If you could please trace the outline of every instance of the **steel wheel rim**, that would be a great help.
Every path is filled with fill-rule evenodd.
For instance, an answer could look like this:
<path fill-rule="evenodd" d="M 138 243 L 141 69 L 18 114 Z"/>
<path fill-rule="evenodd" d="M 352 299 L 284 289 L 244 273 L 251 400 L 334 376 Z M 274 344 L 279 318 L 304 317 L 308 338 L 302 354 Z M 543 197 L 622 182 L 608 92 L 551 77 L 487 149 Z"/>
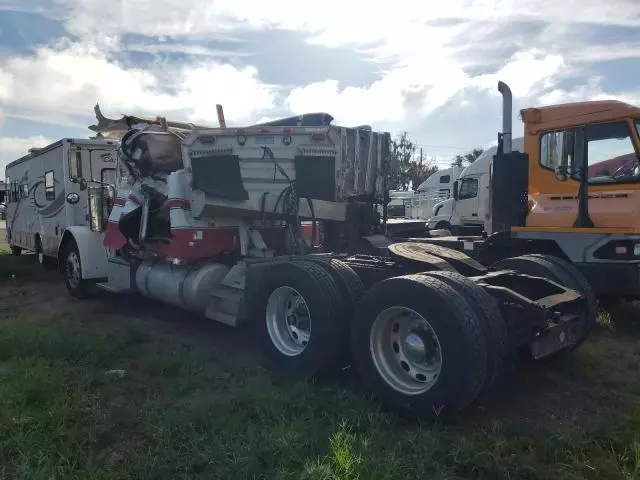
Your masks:
<path fill-rule="evenodd" d="M 266 308 L 266 325 L 272 343 L 279 352 L 286 356 L 298 356 L 307 348 L 311 334 L 311 317 L 309 308 L 303 296 L 294 288 L 287 286 L 281 286 L 274 290 L 269 297 Z"/>
<path fill-rule="evenodd" d="M 66 276 L 69 283 L 72 288 L 78 287 L 80 280 L 80 267 L 78 255 L 74 252 L 72 252 L 67 256 L 66 265 Z"/>
<path fill-rule="evenodd" d="M 395 306 L 386 309 L 379 314 L 374 321 L 370 333 L 370 353 L 374 364 L 382 379 L 395 390 L 405 395 L 419 395 L 429 390 L 436 384 L 442 369 L 442 350 L 438 337 L 433 328 L 426 318 L 408 307 Z"/>

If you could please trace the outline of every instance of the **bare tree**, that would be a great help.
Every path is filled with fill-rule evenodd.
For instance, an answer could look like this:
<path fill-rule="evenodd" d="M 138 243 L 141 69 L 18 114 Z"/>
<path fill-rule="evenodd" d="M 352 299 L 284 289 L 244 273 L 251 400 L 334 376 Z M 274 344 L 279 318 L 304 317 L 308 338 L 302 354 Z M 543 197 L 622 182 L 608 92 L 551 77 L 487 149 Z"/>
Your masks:
<path fill-rule="evenodd" d="M 463 155 L 457 155 L 452 163 L 452 166 L 461 166 L 468 165 L 474 162 L 481 156 L 484 151 L 482 148 L 474 148 L 472 151 Z"/>
<path fill-rule="evenodd" d="M 404 132 L 391 142 L 391 153 L 395 169 L 391 172 L 389 185 L 391 189 L 402 190 L 408 189 L 410 185 L 415 189 L 421 183 L 430 175 L 439 169 L 437 165 L 423 159 L 416 155 L 417 146 L 409 137 L 407 132 Z"/>

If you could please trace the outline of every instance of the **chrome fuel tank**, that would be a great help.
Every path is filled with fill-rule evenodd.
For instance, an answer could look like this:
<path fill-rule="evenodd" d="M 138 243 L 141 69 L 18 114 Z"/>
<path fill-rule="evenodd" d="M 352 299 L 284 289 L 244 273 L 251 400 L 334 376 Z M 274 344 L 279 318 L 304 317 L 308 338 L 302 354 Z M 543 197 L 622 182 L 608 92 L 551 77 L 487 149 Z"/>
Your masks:
<path fill-rule="evenodd" d="M 197 313 L 204 314 L 208 302 L 213 290 L 218 287 L 229 271 L 228 267 L 222 264 L 212 263 L 197 266 L 189 265 L 175 265 L 167 263 L 148 261 L 141 264 L 137 270 L 135 278 L 137 288 L 143 296 L 190 310 Z"/>

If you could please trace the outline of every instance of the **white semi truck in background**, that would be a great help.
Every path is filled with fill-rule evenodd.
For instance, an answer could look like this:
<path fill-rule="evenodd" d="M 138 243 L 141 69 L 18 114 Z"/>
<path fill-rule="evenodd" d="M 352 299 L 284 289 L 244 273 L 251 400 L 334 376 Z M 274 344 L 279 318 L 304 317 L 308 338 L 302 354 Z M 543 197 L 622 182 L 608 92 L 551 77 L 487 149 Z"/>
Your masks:
<path fill-rule="evenodd" d="M 427 220 L 427 229 L 432 230 L 447 230 L 455 234 L 479 234 L 485 231 L 489 231 L 489 226 L 491 207 L 490 203 L 491 175 L 491 163 L 497 151 L 497 145 L 488 149 L 473 162 L 461 171 L 452 188 L 452 197 L 438 203 L 432 207 L 432 214 Z M 523 138 L 514 138 L 512 142 L 513 151 L 523 151 Z"/>

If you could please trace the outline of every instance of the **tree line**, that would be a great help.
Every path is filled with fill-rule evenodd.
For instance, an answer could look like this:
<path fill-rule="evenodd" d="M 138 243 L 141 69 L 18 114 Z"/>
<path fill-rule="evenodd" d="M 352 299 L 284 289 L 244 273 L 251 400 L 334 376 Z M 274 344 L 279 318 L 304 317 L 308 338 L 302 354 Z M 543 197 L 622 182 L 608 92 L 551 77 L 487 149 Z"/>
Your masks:
<path fill-rule="evenodd" d="M 391 190 L 402 190 L 415 189 L 430 176 L 439 170 L 438 165 L 431 160 L 424 159 L 421 149 L 418 155 L 418 147 L 414 141 L 410 139 L 406 130 L 392 140 L 391 147 L 391 154 L 393 162 L 396 168 L 391 172 L 389 185 Z M 466 154 L 457 154 L 451 164 L 453 166 L 465 166 L 474 162 L 484 151 L 482 148 L 476 148 Z"/>

